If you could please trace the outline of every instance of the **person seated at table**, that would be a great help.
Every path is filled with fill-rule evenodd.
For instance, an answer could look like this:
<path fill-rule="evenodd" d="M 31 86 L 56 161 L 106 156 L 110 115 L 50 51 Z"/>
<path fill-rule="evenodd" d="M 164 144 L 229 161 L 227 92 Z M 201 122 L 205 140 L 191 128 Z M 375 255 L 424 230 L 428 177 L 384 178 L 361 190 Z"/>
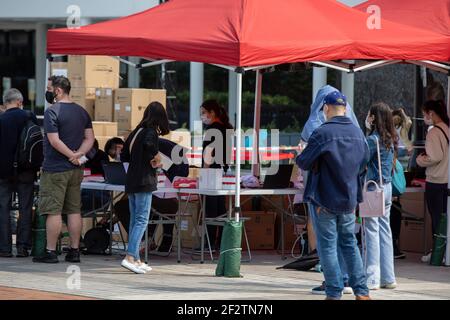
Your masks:
<path fill-rule="evenodd" d="M 163 138 L 159 138 L 159 149 L 162 154 L 174 160 L 174 164 L 167 170 L 162 170 L 166 177 L 165 182 L 165 188 L 173 188 L 172 183 L 175 177 L 187 177 L 189 174 L 189 165 L 186 156 L 186 152 L 180 153 L 181 161 L 179 164 L 172 158 L 172 152 L 176 147 L 179 151 L 184 150 L 181 146 L 169 140 Z M 177 213 L 179 205 L 176 193 L 166 193 L 155 191 L 153 195 L 151 208 L 160 213 L 168 215 L 174 215 Z M 117 214 L 118 218 L 125 230 L 129 230 L 130 215 L 128 197 L 124 196 L 114 207 L 114 209 Z M 169 252 L 172 245 L 174 224 L 163 224 L 163 238 L 157 250 L 161 252 Z M 149 225 L 148 230 L 150 238 L 156 229 L 156 225 Z M 154 244 L 150 243 L 149 245 L 152 250 L 154 245 Z M 152 218 L 157 218 L 153 216 Z"/>
<path fill-rule="evenodd" d="M 124 141 L 120 138 L 119 137 L 115 137 L 108 140 L 105 145 L 105 151 L 108 155 L 110 157 L 115 161 L 120 161 L 120 155 L 122 151 L 124 145 Z"/>
<path fill-rule="evenodd" d="M 103 164 L 109 162 L 109 159 L 108 154 L 99 148 L 99 144 L 97 140 L 98 139 L 95 139 L 93 148 L 91 150 L 86 156 L 87 156 L 88 160 L 85 165 L 85 169 L 90 169 L 91 173 L 91 175 L 99 175 L 99 174 L 104 176 Z"/>
<path fill-rule="evenodd" d="M 392 114 L 395 127 L 397 134 L 399 138 L 398 145 L 398 157 L 401 158 L 411 154 L 413 150 L 413 144 L 409 137 L 409 132 L 412 125 L 412 121 L 410 117 L 406 115 L 406 113 L 403 108 L 399 108 L 394 110 Z"/>
<path fill-rule="evenodd" d="M 88 190 L 84 189 L 81 191 L 82 201 L 82 215 L 103 208 L 110 200 L 110 196 L 108 191 L 96 190 Z M 107 154 L 99 148 L 99 145 L 97 139 L 95 139 L 93 147 L 86 155 L 89 160 L 86 162 L 85 167 L 86 169 L 90 169 L 92 175 L 100 175 L 104 176 L 103 164 L 109 162 L 109 158 Z"/>
<path fill-rule="evenodd" d="M 227 129 L 234 129 L 230 123 L 228 115 L 224 107 L 219 104 L 216 100 L 206 100 L 200 107 L 201 120 L 206 127 L 203 142 L 203 147 L 202 168 L 222 168 L 226 174 L 229 167 L 230 159 L 227 159 L 227 154 L 231 154 L 230 150 L 232 138 L 227 135 Z M 208 218 L 214 218 L 226 214 L 226 209 L 225 196 L 205 196 L 205 216 Z M 220 244 L 222 229 L 220 228 L 216 238 L 217 226 L 208 226 L 207 231 L 211 246 L 211 250 L 220 249 Z M 206 246 L 205 249 L 209 250 L 206 240 L 205 242 Z M 202 248 L 197 248 L 198 252 Z"/>

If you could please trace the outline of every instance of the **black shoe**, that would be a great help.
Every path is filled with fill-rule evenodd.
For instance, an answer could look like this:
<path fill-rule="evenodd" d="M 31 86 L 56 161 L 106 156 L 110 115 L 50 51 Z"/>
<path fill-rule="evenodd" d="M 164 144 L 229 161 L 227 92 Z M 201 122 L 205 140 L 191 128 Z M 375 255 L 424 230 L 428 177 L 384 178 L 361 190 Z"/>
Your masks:
<path fill-rule="evenodd" d="M 8 252 L 0 252 L 0 257 L 7 258 L 13 257 L 12 253 Z"/>
<path fill-rule="evenodd" d="M 394 259 L 405 259 L 406 257 L 406 255 L 402 252 L 400 250 L 397 244 L 395 242 L 393 246 L 394 255 Z"/>
<path fill-rule="evenodd" d="M 78 249 L 73 249 L 71 247 L 65 257 L 65 261 L 68 262 L 76 263 L 80 263 L 80 250 Z"/>
<path fill-rule="evenodd" d="M 16 257 L 21 258 L 27 257 L 29 256 L 29 252 L 26 248 L 20 247 L 19 248 L 18 246 L 17 251 Z"/>
<path fill-rule="evenodd" d="M 398 250 L 394 251 L 394 259 L 404 259 L 406 258 L 406 254 L 400 251 L 401 250 L 396 251 Z"/>
<path fill-rule="evenodd" d="M 58 257 L 56 251 L 53 251 L 47 250 L 45 254 L 43 256 L 35 257 L 33 258 L 33 262 L 40 263 L 57 263 L 59 262 Z"/>

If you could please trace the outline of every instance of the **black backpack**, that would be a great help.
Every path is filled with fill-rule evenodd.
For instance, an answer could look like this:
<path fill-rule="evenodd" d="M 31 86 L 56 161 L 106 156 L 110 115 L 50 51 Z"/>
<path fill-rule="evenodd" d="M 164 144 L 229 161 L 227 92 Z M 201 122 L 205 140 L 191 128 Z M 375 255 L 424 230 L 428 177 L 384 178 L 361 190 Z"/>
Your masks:
<path fill-rule="evenodd" d="M 84 241 L 85 249 L 83 252 L 84 254 L 105 255 L 110 243 L 110 237 L 109 230 L 104 226 L 97 226 L 87 231 L 84 237 Z"/>
<path fill-rule="evenodd" d="M 43 152 L 43 134 L 39 125 L 33 121 L 32 114 L 28 112 L 28 117 L 22 130 L 19 137 L 19 142 L 17 146 L 16 154 L 15 158 L 14 167 L 19 170 L 34 170 L 38 171 L 42 165 L 44 157 Z"/>

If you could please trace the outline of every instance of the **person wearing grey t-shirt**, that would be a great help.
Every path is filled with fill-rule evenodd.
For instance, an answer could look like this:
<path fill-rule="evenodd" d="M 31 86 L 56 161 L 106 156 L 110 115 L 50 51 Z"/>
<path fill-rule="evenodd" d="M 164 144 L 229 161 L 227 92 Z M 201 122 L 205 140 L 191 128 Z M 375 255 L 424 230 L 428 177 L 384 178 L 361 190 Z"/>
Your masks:
<path fill-rule="evenodd" d="M 81 192 L 80 188 L 83 177 L 83 165 L 87 159 L 85 155 L 91 150 L 95 139 L 89 114 L 79 105 L 70 101 L 69 96 L 71 87 L 68 78 L 61 76 L 54 76 L 49 78 L 46 96 L 47 101 L 54 103 L 44 113 L 44 159 L 40 182 L 39 207 L 39 213 L 46 216 L 47 250 L 43 256 L 34 258 L 33 262 L 57 263 L 56 245 L 58 237 L 61 231 L 62 221 L 61 214 L 66 214 L 68 218 L 68 228 L 70 236 L 70 248 L 65 258 L 67 262 L 80 262 L 79 242 L 82 228 L 81 209 Z"/>

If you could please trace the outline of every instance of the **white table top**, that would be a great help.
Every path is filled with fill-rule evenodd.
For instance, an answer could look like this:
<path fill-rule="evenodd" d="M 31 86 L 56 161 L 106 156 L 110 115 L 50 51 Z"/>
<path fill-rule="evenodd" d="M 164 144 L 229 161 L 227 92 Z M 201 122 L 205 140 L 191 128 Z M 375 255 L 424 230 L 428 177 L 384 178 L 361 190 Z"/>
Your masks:
<path fill-rule="evenodd" d="M 291 195 L 302 194 L 303 190 L 298 189 L 294 188 L 278 189 L 257 189 L 241 188 L 241 195 Z M 196 189 L 185 189 L 181 188 L 183 189 L 179 189 L 179 193 L 196 194 L 215 196 L 225 196 L 236 195 L 236 189 L 224 190 L 210 190 L 202 189 L 204 190 Z"/>
<path fill-rule="evenodd" d="M 173 193 L 194 194 L 209 195 L 214 196 L 225 195 L 235 195 L 235 189 L 231 190 L 207 190 L 193 189 L 183 188 L 179 189 L 171 188 L 160 188 L 154 192 L 163 193 Z M 241 188 L 241 195 L 291 195 L 300 194 L 304 191 L 295 188 L 281 189 L 249 189 Z M 81 187 L 82 189 L 99 190 L 108 191 L 125 192 L 125 186 L 121 185 L 113 185 L 105 183 L 97 182 L 82 182 Z"/>

